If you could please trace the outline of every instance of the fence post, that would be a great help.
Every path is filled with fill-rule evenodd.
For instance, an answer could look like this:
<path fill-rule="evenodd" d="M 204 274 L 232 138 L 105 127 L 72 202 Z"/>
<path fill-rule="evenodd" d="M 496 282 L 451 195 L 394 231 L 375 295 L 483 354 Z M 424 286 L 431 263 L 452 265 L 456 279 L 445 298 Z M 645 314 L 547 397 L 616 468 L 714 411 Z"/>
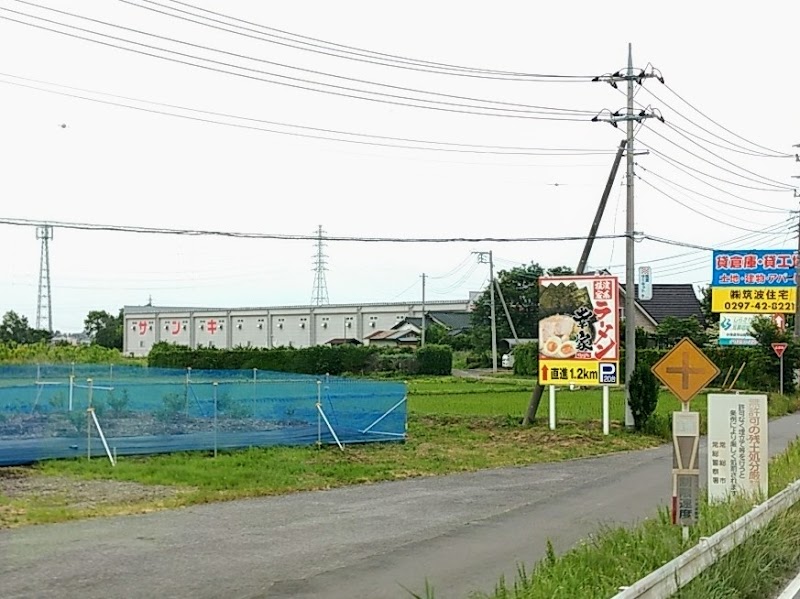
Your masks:
<path fill-rule="evenodd" d="M 87 379 L 88 395 L 86 416 L 87 436 L 87 460 L 91 460 L 91 418 L 93 409 L 92 405 L 93 383 L 93 379 Z"/>
<path fill-rule="evenodd" d="M 322 384 L 320 380 L 317 380 L 317 400 L 316 405 L 317 409 L 318 429 L 318 435 L 317 444 L 318 448 L 321 448 L 321 386 Z"/>
<path fill-rule="evenodd" d="M 186 415 L 188 418 L 189 412 L 189 393 L 191 372 L 192 368 L 187 366 L 186 378 L 185 383 L 185 405 Z"/>
<path fill-rule="evenodd" d="M 69 378 L 69 391 L 68 406 L 68 410 L 70 413 L 73 409 L 74 385 L 75 374 L 71 374 Z"/>
<path fill-rule="evenodd" d="M 253 368 L 253 417 L 255 420 L 256 414 L 257 390 L 257 368 Z"/>
<path fill-rule="evenodd" d="M 216 459 L 218 453 L 217 444 L 217 392 L 218 382 L 215 381 L 213 384 L 213 391 L 214 413 L 213 417 L 214 433 L 214 456 Z"/>

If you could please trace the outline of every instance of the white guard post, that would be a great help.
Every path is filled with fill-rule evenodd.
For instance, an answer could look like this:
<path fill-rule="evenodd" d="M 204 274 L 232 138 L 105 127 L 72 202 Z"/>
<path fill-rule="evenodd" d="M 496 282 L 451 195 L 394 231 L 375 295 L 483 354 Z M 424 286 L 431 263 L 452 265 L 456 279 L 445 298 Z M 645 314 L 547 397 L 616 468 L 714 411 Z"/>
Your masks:
<path fill-rule="evenodd" d="M 549 385 L 549 427 L 551 431 L 556 429 L 556 385 Z"/>

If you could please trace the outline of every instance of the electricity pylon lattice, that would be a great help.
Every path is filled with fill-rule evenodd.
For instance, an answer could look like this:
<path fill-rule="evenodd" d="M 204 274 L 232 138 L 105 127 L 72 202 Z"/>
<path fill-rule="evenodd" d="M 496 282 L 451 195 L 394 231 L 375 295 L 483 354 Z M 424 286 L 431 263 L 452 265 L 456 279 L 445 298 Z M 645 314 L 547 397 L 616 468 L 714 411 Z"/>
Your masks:
<path fill-rule="evenodd" d="M 311 303 L 313 305 L 329 305 L 329 300 L 325 274 L 327 269 L 326 264 L 326 260 L 327 256 L 324 252 L 325 244 L 323 240 L 324 232 L 321 225 L 317 229 L 316 251 L 314 257 L 314 280 Z"/>
<path fill-rule="evenodd" d="M 38 296 L 36 318 L 36 328 L 46 330 L 52 332 L 52 304 L 49 253 L 49 242 L 53 237 L 53 231 L 52 226 L 48 225 L 36 227 L 36 238 L 41 241 L 40 265 L 38 289 Z"/>

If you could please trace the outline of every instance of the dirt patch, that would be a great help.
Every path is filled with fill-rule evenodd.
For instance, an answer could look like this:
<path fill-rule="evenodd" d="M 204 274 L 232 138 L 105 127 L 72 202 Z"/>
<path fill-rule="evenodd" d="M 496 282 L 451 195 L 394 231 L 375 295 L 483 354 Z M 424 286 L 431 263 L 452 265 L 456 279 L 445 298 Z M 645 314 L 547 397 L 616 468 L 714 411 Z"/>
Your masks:
<path fill-rule="evenodd" d="M 0 495 L 12 500 L 25 500 L 47 505 L 55 505 L 76 510 L 89 509 L 101 506 L 122 505 L 149 503 L 156 504 L 185 493 L 186 489 L 157 485 L 144 485 L 139 483 L 124 481 L 82 479 L 58 475 L 45 475 L 26 468 L 0 468 Z"/>

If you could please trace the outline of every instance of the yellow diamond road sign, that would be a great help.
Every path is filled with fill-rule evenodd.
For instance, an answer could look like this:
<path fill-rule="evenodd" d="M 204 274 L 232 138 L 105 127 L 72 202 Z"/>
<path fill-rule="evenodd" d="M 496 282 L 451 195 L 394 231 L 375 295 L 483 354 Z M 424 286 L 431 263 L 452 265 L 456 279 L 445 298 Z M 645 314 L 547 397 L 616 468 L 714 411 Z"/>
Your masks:
<path fill-rule="evenodd" d="M 720 372 L 716 365 L 688 338 L 684 338 L 676 345 L 652 367 L 652 371 L 682 402 L 688 402 L 711 381 L 718 376 Z"/>

